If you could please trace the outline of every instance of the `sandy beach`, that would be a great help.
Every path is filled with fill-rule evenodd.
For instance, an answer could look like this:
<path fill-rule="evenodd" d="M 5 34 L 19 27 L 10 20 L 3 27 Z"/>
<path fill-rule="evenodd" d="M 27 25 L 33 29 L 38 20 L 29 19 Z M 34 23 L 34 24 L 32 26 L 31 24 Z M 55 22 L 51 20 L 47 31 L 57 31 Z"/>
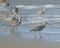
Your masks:
<path fill-rule="evenodd" d="M 60 0 L 56 1 L 58 0 L 6 0 L 12 7 L 9 7 L 11 8 L 7 7 L 5 8 L 4 6 L 4 9 L 1 5 L 0 7 L 0 12 L 1 12 L 2 11 L 5 11 L 3 12 L 2 12 L 2 14 L 0 13 L 0 43 L 0 48 L 60 48 L 60 4 Z M 13 6 L 14 8 L 14 6 L 18 8 L 19 9 L 17 17 L 20 18 L 20 16 L 24 17 L 24 18 L 21 23 L 23 23 L 18 25 L 20 26 L 15 26 L 18 28 L 14 28 L 14 29 L 10 31 L 8 30 L 10 28 L 10 24 L 6 22 L 5 22 L 4 18 L 9 16 L 5 16 L 7 15 L 12 16 L 13 15 L 12 12 L 12 8 Z M 34 35 L 38 36 L 36 37 L 39 38 L 39 35 L 37 31 L 37 33 L 33 32 L 30 32 L 30 30 L 34 28 L 37 24 L 37 21 L 39 24 L 39 20 L 40 22 L 42 18 L 42 21 L 46 21 L 44 22 L 50 23 L 50 25 L 48 24 L 46 26 L 41 32 L 41 34 L 44 39 L 39 39 L 41 40 L 37 39 L 34 39 Z M 46 14 L 41 15 L 43 14 L 38 14 L 40 15 L 36 14 L 37 9 L 38 10 L 40 10 L 41 9 L 46 9 L 48 10 L 44 13 Z M 56 40 L 59 40 L 58 42 L 52 42 L 55 41 Z M 6 27 L 5 29 L 6 26 L 8 31 L 5 31 Z M 53 40 L 53 41 L 49 41 L 49 40 Z M 6 13 L 4 15 L 3 13 Z M 45 33 L 47 34 L 42 34 Z M 16 33 L 15 31 L 16 29 Z M 11 22 L 12 24 L 12 21 Z M 9 25 L 9 28 L 8 27 Z M 33 39 L 30 39 L 31 38 Z"/>
<path fill-rule="evenodd" d="M 58 42 L 50 42 L 46 40 L 42 40 L 32 39 L 17 39 L 12 36 L 8 35 L 4 35 L 6 36 L 0 36 L 0 48 L 60 48 L 60 43 Z"/>

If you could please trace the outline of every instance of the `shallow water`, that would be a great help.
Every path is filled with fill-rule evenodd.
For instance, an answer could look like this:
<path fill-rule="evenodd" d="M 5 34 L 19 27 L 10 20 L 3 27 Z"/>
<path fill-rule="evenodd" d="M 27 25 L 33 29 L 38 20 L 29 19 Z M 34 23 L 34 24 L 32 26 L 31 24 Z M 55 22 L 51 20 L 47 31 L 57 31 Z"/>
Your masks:
<path fill-rule="evenodd" d="M 59 2 L 60 0 L 56 1 L 58 0 L 29 0 L 31 1 L 27 0 L 13 0 L 15 1 L 11 0 L 8 0 L 8 3 L 9 1 L 11 5 L 18 7 L 19 11 L 18 15 L 19 14 L 18 16 L 22 16 L 25 18 L 21 21 L 23 22 L 13 30 L 12 31 L 8 31 L 8 29 L 11 29 L 5 26 L 9 26 L 7 23 L 2 20 L 2 18 L 3 18 L 6 16 L 1 14 L 0 17 L 1 18 L 0 21 L 0 34 L 3 35 L 12 35 L 19 38 L 30 39 L 34 39 L 35 38 L 34 35 L 36 35 L 36 38 L 39 39 L 39 36 L 38 31 L 36 34 L 33 32 L 28 31 L 30 30 L 36 25 L 37 25 L 38 22 L 40 22 L 40 18 L 41 19 L 51 24 L 52 25 L 47 24 L 45 28 L 43 28 L 45 29 L 41 31 L 42 39 L 48 40 L 51 41 L 60 41 L 60 36 L 59 38 L 60 34 L 60 6 Z M 41 8 L 46 8 L 47 10 L 45 13 L 45 14 L 40 15 L 36 14 L 36 11 L 40 9 L 43 9 Z M 0 8 L 1 11 L 4 11 L 8 14 L 10 14 L 10 8 L 5 8 L 1 7 Z M 13 2 L 13 3 L 12 4 L 12 2 Z M 39 32 L 40 32 L 40 31 L 39 30 Z M 2 8 L 2 10 L 1 9 Z"/>

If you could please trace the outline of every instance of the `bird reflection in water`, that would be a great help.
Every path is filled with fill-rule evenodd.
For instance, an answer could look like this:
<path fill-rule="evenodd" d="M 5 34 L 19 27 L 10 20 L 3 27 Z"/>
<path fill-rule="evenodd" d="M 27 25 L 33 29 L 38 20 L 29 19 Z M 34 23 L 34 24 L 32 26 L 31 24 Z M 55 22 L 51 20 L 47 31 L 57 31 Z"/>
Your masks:
<path fill-rule="evenodd" d="M 16 27 L 15 30 L 12 26 L 10 29 L 10 27 L 6 29 L 5 28 L 5 32 L 7 32 L 14 36 L 17 40 L 21 37 L 21 32 L 17 31 Z"/>

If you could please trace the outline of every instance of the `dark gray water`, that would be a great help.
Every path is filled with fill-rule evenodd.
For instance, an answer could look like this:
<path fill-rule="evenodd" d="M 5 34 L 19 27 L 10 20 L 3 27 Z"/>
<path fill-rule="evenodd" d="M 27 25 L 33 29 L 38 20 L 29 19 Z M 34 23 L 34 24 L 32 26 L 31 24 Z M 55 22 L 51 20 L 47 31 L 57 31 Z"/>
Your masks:
<path fill-rule="evenodd" d="M 5 26 L 10 26 L 8 24 L 1 19 L 0 20 L 1 24 L 0 22 L 0 34 L 2 35 L 6 35 L 10 34 L 15 36 L 16 37 L 17 35 L 18 38 L 22 37 L 20 38 L 29 39 L 34 39 L 34 34 L 36 33 L 32 32 L 28 31 L 33 28 L 40 20 L 41 19 L 51 24 L 49 25 L 48 23 L 47 25 L 44 29 L 44 30 L 41 31 L 42 39 L 53 41 L 60 41 L 60 0 L 56 1 L 58 0 L 7 0 L 7 2 L 11 3 L 9 4 L 17 7 L 18 7 L 19 11 L 18 15 L 19 14 L 18 16 L 22 16 L 26 19 L 23 19 L 22 23 L 18 26 L 14 29 L 16 30 L 13 30 L 14 32 L 9 31 L 11 32 L 5 31 L 9 29 Z M 47 9 L 46 13 L 41 15 L 37 15 L 36 12 L 38 10 L 43 8 L 46 8 Z M 10 14 L 10 10 L 11 11 L 9 8 L 5 8 L 0 7 L 0 8 L 1 12 L 3 10 L 4 11 L 8 14 Z M 38 40 L 39 38 L 38 31 L 36 34 L 37 38 Z M 0 14 L 1 17 L 0 18 L 4 18 L 6 16 L 3 15 L 2 17 Z M 40 31 L 39 30 L 39 32 L 40 32 Z M 2 10 L 1 9 L 2 8 Z"/>

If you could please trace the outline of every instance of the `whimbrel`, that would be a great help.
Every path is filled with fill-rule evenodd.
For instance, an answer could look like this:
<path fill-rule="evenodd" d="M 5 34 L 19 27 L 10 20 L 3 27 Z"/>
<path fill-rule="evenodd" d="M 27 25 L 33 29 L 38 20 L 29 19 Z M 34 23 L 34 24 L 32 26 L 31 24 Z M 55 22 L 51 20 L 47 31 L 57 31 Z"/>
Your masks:
<path fill-rule="evenodd" d="M 30 32 L 33 31 L 36 33 L 38 31 L 42 31 L 45 27 L 47 23 L 48 22 L 41 22 L 31 30 L 30 31 Z M 39 35 L 41 39 L 41 32 L 39 32 Z M 35 37 L 36 39 L 36 34 Z"/>

